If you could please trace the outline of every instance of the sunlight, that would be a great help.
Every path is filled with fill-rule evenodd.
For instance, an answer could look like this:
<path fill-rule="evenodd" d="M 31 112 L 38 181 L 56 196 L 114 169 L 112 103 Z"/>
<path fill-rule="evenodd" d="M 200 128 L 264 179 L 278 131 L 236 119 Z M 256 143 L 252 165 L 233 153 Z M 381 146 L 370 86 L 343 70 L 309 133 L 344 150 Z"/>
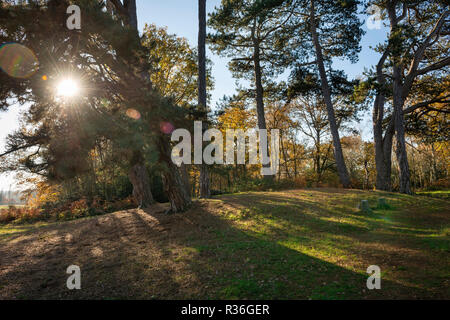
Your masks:
<path fill-rule="evenodd" d="M 80 89 L 78 83 L 72 79 L 64 79 L 58 84 L 57 89 L 57 96 L 62 97 L 73 97 L 77 95 L 79 93 Z"/>

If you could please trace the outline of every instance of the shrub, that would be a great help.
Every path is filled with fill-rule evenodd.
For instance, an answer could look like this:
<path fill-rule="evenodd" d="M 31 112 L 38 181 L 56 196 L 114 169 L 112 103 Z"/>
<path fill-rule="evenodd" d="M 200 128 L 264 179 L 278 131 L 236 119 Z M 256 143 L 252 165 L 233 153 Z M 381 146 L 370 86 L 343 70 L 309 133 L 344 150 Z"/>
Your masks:
<path fill-rule="evenodd" d="M 8 206 L 10 208 L 0 210 L 0 224 L 5 224 L 13 222 L 21 223 L 32 222 L 40 220 L 45 217 L 41 214 L 41 210 L 37 208 Z"/>
<path fill-rule="evenodd" d="M 450 178 L 443 178 L 445 179 L 440 179 L 436 181 L 431 185 L 427 188 L 427 191 L 432 191 L 445 190 L 450 189 Z"/>
<path fill-rule="evenodd" d="M 11 205 L 8 209 L 0 209 L 0 224 L 15 223 L 27 223 L 50 220 L 61 221 L 73 220 L 79 218 L 98 215 L 116 211 L 134 208 L 137 206 L 133 198 L 128 196 L 127 198 L 114 200 L 108 202 L 97 198 L 90 201 L 84 198 L 73 201 L 60 203 L 53 203 L 47 202 L 40 207 L 22 207 L 18 208 Z"/>

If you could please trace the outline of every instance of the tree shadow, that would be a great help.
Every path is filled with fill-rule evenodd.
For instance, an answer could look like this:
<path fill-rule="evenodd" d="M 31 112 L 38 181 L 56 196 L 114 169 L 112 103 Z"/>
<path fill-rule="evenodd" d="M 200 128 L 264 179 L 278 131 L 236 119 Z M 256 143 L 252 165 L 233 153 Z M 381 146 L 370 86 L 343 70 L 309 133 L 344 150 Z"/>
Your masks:
<path fill-rule="evenodd" d="M 426 290 L 402 285 L 396 282 L 382 280 L 382 290 L 368 290 L 366 286 L 367 274 L 353 271 L 290 248 L 277 238 L 263 237 L 256 232 L 241 229 L 217 211 L 217 204 L 206 201 L 199 201 L 186 213 L 173 215 L 137 210 L 130 210 L 86 220 L 82 220 L 39 231 L 25 239 L 17 238 L 3 245 L 0 278 L 1 298 L 18 299 L 209 299 L 372 299 L 385 298 L 426 297 Z M 82 290 L 68 290 L 66 286 L 66 268 L 70 265 L 77 265 L 81 268 Z M 305 237 L 301 242 L 314 241 Z"/>

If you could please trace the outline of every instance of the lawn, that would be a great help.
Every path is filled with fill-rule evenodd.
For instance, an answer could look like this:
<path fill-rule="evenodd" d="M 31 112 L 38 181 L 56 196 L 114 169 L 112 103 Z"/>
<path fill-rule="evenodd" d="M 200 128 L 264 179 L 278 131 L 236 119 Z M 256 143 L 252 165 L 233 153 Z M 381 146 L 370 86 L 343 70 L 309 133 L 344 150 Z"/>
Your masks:
<path fill-rule="evenodd" d="M 131 298 L 154 299 L 400 299 L 449 299 L 450 259 L 450 202 L 445 199 L 368 191 L 329 189 L 312 189 L 277 192 L 257 192 L 218 196 L 213 199 L 195 202 L 192 209 L 183 214 L 164 215 L 165 206 L 159 205 L 147 211 L 131 210 L 63 223 L 0 227 L 0 299 L 87 299 L 114 299 Z M 70 291 L 66 288 L 66 268 L 73 264 L 81 266 L 82 290 Z M 368 290 L 366 268 L 371 265 L 378 265 L 382 270 L 381 290 Z M 374 212 L 365 214 L 359 211 L 358 205 L 362 199 L 368 199 Z M 377 201 L 381 196 L 387 200 L 389 208 L 377 209 Z"/>
<path fill-rule="evenodd" d="M 450 200 L 450 190 L 440 190 L 436 191 L 431 191 L 419 192 L 416 194 L 421 195 L 432 197 L 446 199 Z"/>

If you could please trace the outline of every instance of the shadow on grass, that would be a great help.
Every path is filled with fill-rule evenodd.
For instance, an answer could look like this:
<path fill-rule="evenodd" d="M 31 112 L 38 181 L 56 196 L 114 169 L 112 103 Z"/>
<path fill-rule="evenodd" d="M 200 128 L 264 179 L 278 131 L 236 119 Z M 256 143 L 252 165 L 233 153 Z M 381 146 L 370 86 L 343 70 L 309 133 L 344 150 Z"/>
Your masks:
<path fill-rule="evenodd" d="M 423 289 L 406 286 L 392 281 L 382 280 L 382 290 L 366 290 L 367 274 L 350 270 L 292 249 L 282 243 L 287 237 L 278 237 L 283 228 L 264 234 L 249 230 L 244 230 L 221 214 L 211 210 L 212 202 L 199 202 L 187 213 L 168 216 L 160 214 L 149 214 L 139 210 L 132 210 L 48 228 L 22 240 L 18 238 L 5 244 L 0 250 L 0 298 L 15 299 L 213 299 L 362 299 L 426 297 L 428 293 Z M 66 268 L 73 264 L 81 267 L 82 290 L 69 291 L 66 287 Z M 295 242 L 314 246 L 316 240 L 296 234 Z M 321 221 L 323 232 L 337 229 L 335 222 Z M 284 212 L 277 212 L 275 218 L 287 219 Z M 358 228 L 352 232 L 364 232 Z M 250 201 L 258 201 L 253 196 Z M 326 224 L 333 225 L 328 230 Z"/>

